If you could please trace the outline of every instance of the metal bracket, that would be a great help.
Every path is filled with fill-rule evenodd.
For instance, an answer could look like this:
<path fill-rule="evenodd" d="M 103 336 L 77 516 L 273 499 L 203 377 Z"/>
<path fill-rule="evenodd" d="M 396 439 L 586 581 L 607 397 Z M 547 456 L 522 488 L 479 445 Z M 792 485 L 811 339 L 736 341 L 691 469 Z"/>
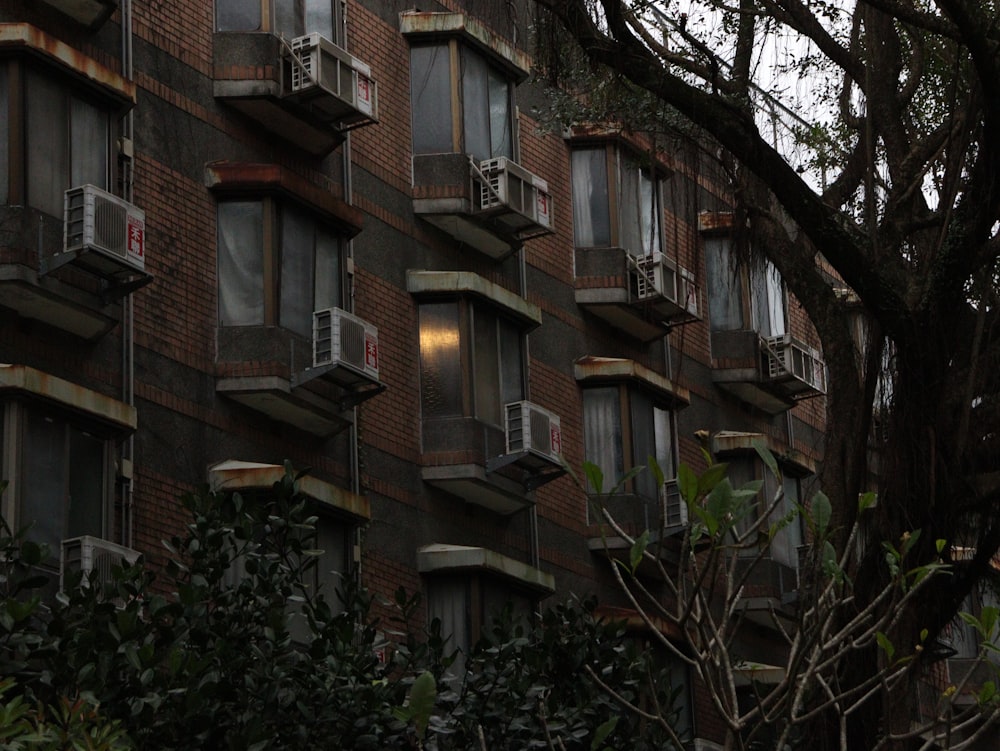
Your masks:
<path fill-rule="evenodd" d="M 525 470 L 523 484 L 526 490 L 530 492 L 553 480 L 566 474 L 566 468 L 557 467 L 547 470 Z M 527 456 L 531 452 L 525 451 L 505 454 L 486 460 L 486 473 L 491 473 L 515 463 Z"/>

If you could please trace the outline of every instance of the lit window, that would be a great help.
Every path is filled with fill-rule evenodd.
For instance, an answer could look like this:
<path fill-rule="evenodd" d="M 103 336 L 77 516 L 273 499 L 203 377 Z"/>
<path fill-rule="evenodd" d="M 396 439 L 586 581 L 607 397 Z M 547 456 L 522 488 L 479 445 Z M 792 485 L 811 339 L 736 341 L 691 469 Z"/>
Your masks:
<path fill-rule="evenodd" d="M 709 310 L 712 331 L 753 330 L 763 337 L 779 336 L 787 333 L 787 304 L 784 286 L 779 273 L 772 263 L 766 260 L 750 265 L 736 263 L 731 252 L 731 241 L 728 237 L 708 236 L 704 241 L 706 268 L 708 276 Z"/>
<path fill-rule="evenodd" d="M 574 148 L 571 157 L 575 246 L 580 248 L 593 247 L 622 247 L 638 258 L 663 250 L 661 225 L 663 188 L 661 179 L 648 167 L 641 165 L 638 159 L 616 147 L 603 145 L 598 147 Z"/>
<path fill-rule="evenodd" d="M 289 38 L 293 38 L 316 32 L 336 43 L 340 0 L 264 0 L 216 0 L 216 23 L 218 31 L 267 31 Z"/>
<path fill-rule="evenodd" d="M 508 76 L 479 53 L 453 39 L 443 44 L 412 46 L 411 51 L 411 85 L 413 152 L 417 154 L 450 153 L 467 153 L 478 161 L 501 156 L 515 159 L 514 122 L 512 100 L 512 84 Z M 460 113 L 460 123 L 453 132 L 454 112 Z"/>
<path fill-rule="evenodd" d="M 490 306 L 464 299 L 444 302 L 428 302 L 420 306 L 421 399 L 424 419 L 471 416 L 495 426 L 503 426 L 503 405 L 524 399 L 523 333 L 515 323 L 494 311 Z"/>
<path fill-rule="evenodd" d="M 314 311 L 340 306 L 341 241 L 337 234 L 302 208 L 270 198 L 254 200 L 223 201 L 218 204 L 219 318 L 220 326 L 250 326 L 277 325 L 308 338 L 312 338 L 312 316 Z"/>
<path fill-rule="evenodd" d="M 583 403 L 586 459 L 601 469 L 604 481 L 602 491 L 606 492 L 617 486 L 624 475 L 634 467 L 647 467 L 650 456 L 656 460 L 666 479 L 675 477 L 675 465 L 673 412 L 668 405 L 658 401 L 645 391 L 625 384 L 584 388 Z M 660 498 L 655 476 L 648 470 L 638 474 L 632 482 L 635 494 L 654 501 Z"/>
<path fill-rule="evenodd" d="M 25 202 L 28 206 L 61 219 L 63 215 L 63 196 L 67 189 L 89 183 L 106 190 L 109 183 L 111 124 L 111 104 L 87 95 L 82 87 L 67 82 L 15 59 L 0 62 L 0 198 L 5 202 Z M 12 129 L 9 119 L 10 113 L 23 112 L 22 127 Z M 23 129 L 23 143 L 10 143 L 10 138 Z M 16 180 L 17 173 L 23 173 L 23 183 Z"/>

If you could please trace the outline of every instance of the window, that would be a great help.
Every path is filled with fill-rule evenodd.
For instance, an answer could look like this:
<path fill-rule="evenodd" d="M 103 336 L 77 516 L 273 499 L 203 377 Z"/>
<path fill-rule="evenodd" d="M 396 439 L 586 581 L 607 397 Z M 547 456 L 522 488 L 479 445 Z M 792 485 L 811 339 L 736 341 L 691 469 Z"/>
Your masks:
<path fill-rule="evenodd" d="M 277 325 L 308 338 L 312 338 L 312 315 L 314 311 L 339 306 L 341 298 L 341 244 L 339 236 L 305 210 L 293 204 L 270 198 L 253 200 L 221 201 L 218 207 L 219 321 L 221 326 L 252 326 Z"/>
<path fill-rule="evenodd" d="M 339 38 L 339 28 L 340 0 L 266 0 L 216 0 L 216 23 L 218 31 L 268 31 L 290 39 L 309 33 L 317 32 L 329 40 L 337 42 Z"/>
<path fill-rule="evenodd" d="M 89 183 L 106 190 L 110 182 L 109 177 L 112 129 L 110 104 L 88 96 L 79 85 L 70 85 L 40 68 L 31 67 L 16 59 L 0 62 L 0 197 L 5 203 L 24 201 L 28 206 L 60 218 L 63 214 L 63 194 L 67 189 Z M 23 120 L 14 127 L 10 122 L 9 113 L 23 112 Z M 20 134 L 23 141 L 11 142 Z M 19 174 L 23 174 L 23 183 L 17 182 Z"/>
<path fill-rule="evenodd" d="M 420 306 L 421 400 L 424 419 L 471 416 L 496 426 L 503 426 L 503 405 L 524 399 L 524 384 L 523 333 L 515 323 L 499 314 L 490 305 L 464 300 L 425 303 Z"/>
<path fill-rule="evenodd" d="M 669 406 L 657 400 L 648 392 L 625 384 L 584 388 L 583 403 L 586 460 L 600 467 L 604 480 L 604 491 L 612 489 L 631 468 L 648 465 L 649 458 L 654 457 L 667 479 L 675 476 L 674 427 L 673 413 Z M 635 494 L 650 500 L 659 500 L 659 492 L 653 472 L 645 471 L 638 474 L 632 482 Z"/>
<path fill-rule="evenodd" d="M 765 528 L 779 527 L 771 541 L 767 557 L 794 569 L 798 568 L 799 549 L 804 543 L 801 514 L 793 513 L 801 500 L 799 479 L 786 473 L 779 478 L 774 476 L 756 457 L 740 456 L 728 460 L 728 476 L 733 487 L 738 488 L 756 479 L 763 480 L 763 487 L 748 515 L 742 519 L 738 529 L 741 533 L 751 528 L 765 509 L 771 506 L 781 484 L 782 498 L 766 520 Z M 758 554 L 757 548 L 749 547 L 741 551 L 741 555 L 754 556 Z"/>
<path fill-rule="evenodd" d="M 4 477 L 15 478 L 14 488 L 15 527 L 20 528 L 31 524 L 30 539 L 47 545 L 52 559 L 59 559 L 62 539 L 86 535 L 104 538 L 109 533 L 108 512 L 111 491 L 110 468 L 111 441 L 98 428 L 72 419 L 61 413 L 29 402 L 12 401 L 0 406 L 0 414 L 5 415 L 5 429 L 2 435 L 7 438 L 7 444 L 1 446 L 9 464 L 3 467 Z"/>
<path fill-rule="evenodd" d="M 501 156 L 515 159 L 515 144 L 511 81 L 505 73 L 472 48 L 453 40 L 446 43 L 430 45 L 416 45 L 411 48 L 411 86 L 413 154 L 466 153 L 478 161 Z M 460 116 L 460 124 L 453 130 L 456 111 Z"/>
<path fill-rule="evenodd" d="M 612 145 L 574 148 L 571 155 L 575 247 L 622 247 L 638 258 L 663 250 L 661 223 L 663 190 L 662 180 L 654 171 L 633 156 Z"/>
<path fill-rule="evenodd" d="M 779 273 L 770 261 L 755 263 L 747 267 L 737 264 L 731 252 L 731 240 L 727 237 L 708 236 L 704 242 L 706 266 L 709 282 L 709 309 L 712 331 L 727 331 L 750 328 L 763 337 L 778 336 L 787 333 L 787 306 L 784 286 Z"/>

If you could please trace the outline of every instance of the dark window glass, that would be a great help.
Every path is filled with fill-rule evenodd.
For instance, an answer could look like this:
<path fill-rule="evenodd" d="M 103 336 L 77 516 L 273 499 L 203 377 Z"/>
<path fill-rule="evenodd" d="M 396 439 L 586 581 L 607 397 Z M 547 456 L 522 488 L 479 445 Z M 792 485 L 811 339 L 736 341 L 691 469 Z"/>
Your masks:
<path fill-rule="evenodd" d="M 256 31 L 262 29 L 261 0 L 216 0 L 216 22 L 218 31 Z"/>
<path fill-rule="evenodd" d="M 415 154 L 453 152 L 452 127 L 451 74 L 449 47 L 445 45 L 419 46 L 411 48 L 412 147 Z"/>
<path fill-rule="evenodd" d="M 711 237 L 704 240 L 705 257 L 708 280 L 710 322 L 712 331 L 728 331 L 743 329 L 743 296 L 739 270 L 733 266 L 730 249 L 731 241 L 727 238 Z"/>
<path fill-rule="evenodd" d="M 24 480 L 20 492 L 20 522 L 32 525 L 31 536 L 35 541 L 47 544 L 52 557 L 59 557 L 61 540 L 82 535 L 103 536 L 105 496 L 105 441 L 60 420 L 26 410 L 21 451 L 21 476 Z"/>
<path fill-rule="evenodd" d="M 9 147 L 9 128 L 8 123 L 9 113 L 9 96 L 8 75 L 6 67 L 0 64 L 0 203 L 4 204 L 8 203 Z"/>
<path fill-rule="evenodd" d="M 332 0 L 273 0 L 275 23 L 274 32 L 288 38 L 292 38 L 315 32 L 332 41 L 337 41 Z"/>
<path fill-rule="evenodd" d="M 478 160 L 501 156 L 512 158 L 512 125 L 509 84 L 506 78 L 498 71 L 488 64 L 484 58 L 468 49 L 462 49 L 462 92 L 465 144 L 465 151 Z"/>
<path fill-rule="evenodd" d="M 583 391 L 583 401 L 586 460 L 600 468 L 603 475 L 603 486 L 600 490 L 604 492 L 614 488 L 624 474 L 623 441 L 621 422 L 620 391 L 617 386 L 589 388 Z"/>

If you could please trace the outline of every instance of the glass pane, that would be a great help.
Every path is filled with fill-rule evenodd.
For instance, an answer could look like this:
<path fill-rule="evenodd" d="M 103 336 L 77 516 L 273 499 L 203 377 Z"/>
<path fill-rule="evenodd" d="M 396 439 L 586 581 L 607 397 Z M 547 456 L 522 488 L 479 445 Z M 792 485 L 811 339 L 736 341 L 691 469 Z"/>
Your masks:
<path fill-rule="evenodd" d="M 411 47 L 411 89 L 413 154 L 454 152 L 452 140 L 452 118 L 450 58 L 448 45 Z"/>
<path fill-rule="evenodd" d="M 769 260 L 763 267 L 755 267 L 750 271 L 751 294 L 751 309 L 754 328 L 761 336 L 777 336 L 786 333 L 786 328 L 783 287 L 780 274 Z"/>
<path fill-rule="evenodd" d="M 489 66 L 487 70 L 489 91 L 489 117 L 491 136 L 491 157 L 505 156 L 513 160 L 513 143 L 510 86 L 509 81 L 496 69 Z"/>
<path fill-rule="evenodd" d="M 501 379 L 502 383 L 501 402 L 505 404 L 516 401 L 524 399 L 523 382 L 523 367 L 522 345 L 523 337 L 521 331 L 511 323 L 500 319 L 499 324 L 499 332 Z"/>
<path fill-rule="evenodd" d="M 585 455 L 587 461 L 598 466 L 603 474 L 603 492 L 614 487 L 623 475 L 623 458 L 619 388 L 613 387 L 591 388 L 583 390 L 584 429 L 585 435 Z"/>
<path fill-rule="evenodd" d="M 447 652 L 457 649 L 466 654 L 470 646 L 471 617 L 469 598 L 469 582 L 464 576 L 436 576 L 428 583 L 427 590 L 428 620 L 440 619 L 442 637 L 447 640 Z M 459 657 L 453 665 L 452 669 L 460 672 L 465 660 Z"/>
<path fill-rule="evenodd" d="M 659 491 L 654 474 L 648 468 L 649 458 L 658 459 L 654 425 L 652 400 L 644 393 L 637 391 L 630 391 L 631 416 L 632 424 L 633 467 L 648 467 L 635 477 L 635 490 L 638 495 L 653 500 L 659 498 Z"/>
<path fill-rule="evenodd" d="M 619 219 L 621 238 L 621 245 L 633 255 L 640 256 L 645 254 L 641 228 L 639 219 L 642 203 L 642 199 L 640 191 L 638 166 L 631 160 L 622 158 L 620 162 L 620 190 Z"/>
<path fill-rule="evenodd" d="M 705 256 L 708 281 L 710 323 L 712 331 L 725 331 L 741 329 L 743 325 L 742 304 L 742 296 L 738 270 L 733 268 L 731 263 L 730 238 L 705 238 Z"/>
<path fill-rule="evenodd" d="M 339 238 L 324 227 L 318 227 L 316 234 L 315 281 L 315 296 L 314 309 L 319 310 L 341 306 L 340 297 L 340 245 Z"/>
<path fill-rule="evenodd" d="M 464 124 L 464 151 L 478 161 L 492 157 L 492 144 L 490 132 L 490 121 L 488 79 L 488 67 L 484 59 L 467 49 L 463 49 L 461 57 L 462 63 L 462 100 Z"/>
<path fill-rule="evenodd" d="M 69 427 L 69 496 L 68 501 L 66 537 L 74 537 L 83 535 L 104 536 L 105 462 L 105 441 L 83 431 Z"/>
<path fill-rule="evenodd" d="M 333 519 L 320 517 L 316 525 L 316 547 L 324 552 L 318 559 L 315 571 L 315 586 L 317 593 L 322 593 L 335 614 L 344 611 L 343 604 L 337 594 L 338 590 L 343 591 L 344 580 L 348 573 L 349 528 Z"/>
<path fill-rule="evenodd" d="M 458 416 L 462 415 L 462 379 L 458 305 L 454 302 L 421 305 L 420 313 L 421 400 L 424 418 Z"/>
<path fill-rule="evenodd" d="M 21 449 L 21 477 L 26 479 L 21 488 L 20 501 L 19 526 L 32 525 L 29 537 L 36 542 L 48 544 L 51 557 L 58 558 L 65 530 L 67 491 L 66 430 L 65 424 L 50 418 L 27 412 L 24 426 L 24 443 Z"/>
<path fill-rule="evenodd" d="M 604 148 L 573 150 L 572 155 L 572 179 L 574 230 L 575 243 L 576 247 L 588 247 L 607 246 L 611 244 L 610 220 L 607 163 L 606 152 Z"/>
<path fill-rule="evenodd" d="M 70 130 L 71 134 L 70 147 L 70 182 L 66 187 L 73 187 L 89 183 L 107 189 L 109 127 L 109 118 L 107 113 L 87 102 L 74 97 L 70 101 Z"/>
<path fill-rule="evenodd" d="M 63 217 L 63 193 L 69 187 L 68 158 L 68 113 L 66 96 L 61 88 L 45 77 L 29 70 L 27 77 L 27 118 L 26 137 L 28 143 L 26 173 L 28 177 L 28 202 L 32 207 L 52 215 Z"/>
<path fill-rule="evenodd" d="M 8 200 L 9 151 L 8 102 L 8 80 L 6 67 L 0 62 L 0 204 L 6 204 Z"/>
<path fill-rule="evenodd" d="M 313 268 L 315 229 L 315 222 L 302 211 L 292 207 L 284 207 L 282 214 L 280 299 L 279 325 L 301 335 L 312 338 L 313 291 Z"/>
<path fill-rule="evenodd" d="M 243 202 L 226 202 L 218 204 L 219 325 L 262 325 L 264 321 L 263 254 L 263 204 L 258 201 Z"/>
<path fill-rule="evenodd" d="M 669 409 L 653 406 L 653 418 L 656 452 L 655 456 L 666 480 L 673 479 L 676 475 L 676 470 L 674 462 L 672 413 Z"/>
<path fill-rule="evenodd" d="M 216 22 L 218 31 L 255 31 L 261 29 L 261 0 L 216 0 Z"/>
<path fill-rule="evenodd" d="M 744 457 L 735 457 L 728 462 L 728 477 L 733 488 L 737 489 L 756 478 L 755 460 Z M 750 529 L 756 524 L 760 511 L 760 493 L 752 499 L 748 501 L 749 511 L 738 520 L 735 526 L 735 532 L 741 535 Z M 739 555 L 748 556 L 758 555 L 757 547 L 753 546 L 754 538 L 749 538 L 744 542 L 750 542 L 750 547 L 739 550 Z"/>
<path fill-rule="evenodd" d="M 649 172 L 641 169 L 638 173 L 640 190 L 639 215 L 640 237 L 640 246 L 646 256 L 660 249 L 660 226 L 659 207 L 653 181 Z"/>
<path fill-rule="evenodd" d="M 794 568 L 798 567 L 798 549 L 803 543 L 801 517 L 796 515 L 794 519 L 776 533 L 772 541 L 771 556 L 777 561 Z M 780 504 L 772 513 L 768 524 L 777 524 L 792 512 L 799 500 L 799 482 L 797 478 L 785 476 L 782 483 L 783 487 L 783 496 Z M 777 478 L 773 478 L 767 485 L 769 491 L 773 492 L 772 488 L 776 489 Z M 764 500 L 769 503 L 773 500 L 772 496 Z"/>
<path fill-rule="evenodd" d="M 474 322 L 473 353 L 473 387 L 475 391 L 475 414 L 477 418 L 498 425 L 502 425 L 500 370 L 498 332 L 498 322 L 495 315 L 481 308 L 477 308 L 473 310 Z"/>
<path fill-rule="evenodd" d="M 318 32 L 331 41 L 339 43 L 339 38 L 335 28 L 333 3 L 340 0 L 304 0 L 304 23 L 305 33 Z"/>
<path fill-rule="evenodd" d="M 275 22 L 273 32 L 290 39 L 301 36 L 307 31 L 304 25 L 304 0 L 272 0 L 274 9 L 274 16 Z"/>

